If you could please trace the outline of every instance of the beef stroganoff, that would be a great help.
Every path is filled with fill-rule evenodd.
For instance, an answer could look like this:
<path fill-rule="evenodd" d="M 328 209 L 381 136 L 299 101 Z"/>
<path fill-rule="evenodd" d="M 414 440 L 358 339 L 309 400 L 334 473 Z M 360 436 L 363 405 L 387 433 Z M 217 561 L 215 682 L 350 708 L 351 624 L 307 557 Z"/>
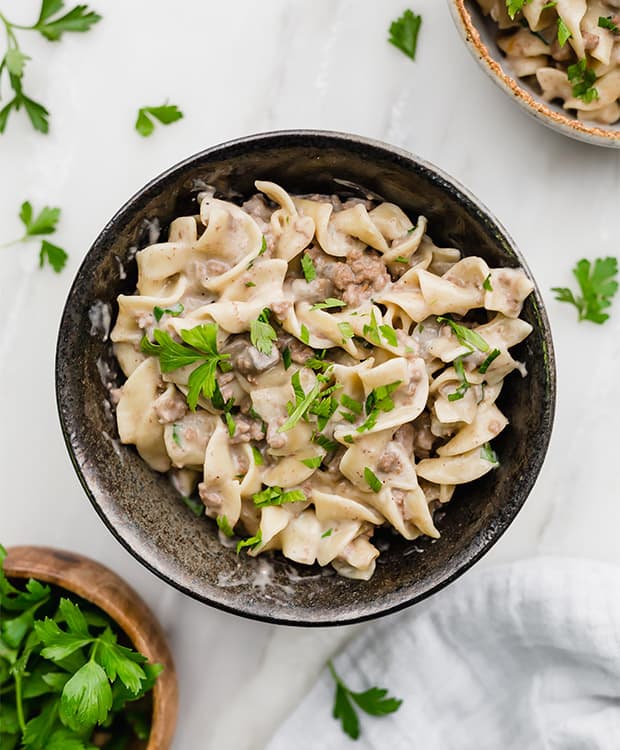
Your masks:
<path fill-rule="evenodd" d="M 114 394 L 120 440 L 135 445 L 141 457 L 156 471 L 169 472 L 177 489 L 187 497 L 196 492 L 223 535 L 240 537 L 237 547 L 253 555 L 280 549 L 286 558 L 305 564 L 332 565 L 340 575 L 367 580 L 372 576 L 379 551 L 371 542 L 375 528 L 386 525 L 409 541 L 421 535 L 438 538 L 433 512 L 451 499 L 455 486 L 476 480 L 499 465 L 490 442 L 508 423 L 496 404 L 505 377 L 515 369 L 525 376 L 525 369 L 508 351 L 528 336 L 532 326 L 519 318 L 523 302 L 534 287 L 521 269 L 491 268 L 479 257 L 461 257 L 460 250 L 435 246 L 427 232 L 427 220 L 420 215 L 415 225 L 397 205 L 317 195 L 293 197 L 275 183 L 258 181 L 257 194 L 240 206 L 206 192 L 199 197 L 201 215 L 177 218 L 171 223 L 167 241 L 149 246 L 137 254 L 138 278 L 136 294 L 118 296 L 119 313 L 112 335 L 116 356 L 127 380 Z"/>
<path fill-rule="evenodd" d="M 580 120 L 589 120 L 610 125 L 620 120 L 620 0 L 510 0 L 477 0 L 483 11 L 497 23 L 499 28 L 498 43 L 515 75 L 532 81 L 547 101 L 558 100 Z"/>

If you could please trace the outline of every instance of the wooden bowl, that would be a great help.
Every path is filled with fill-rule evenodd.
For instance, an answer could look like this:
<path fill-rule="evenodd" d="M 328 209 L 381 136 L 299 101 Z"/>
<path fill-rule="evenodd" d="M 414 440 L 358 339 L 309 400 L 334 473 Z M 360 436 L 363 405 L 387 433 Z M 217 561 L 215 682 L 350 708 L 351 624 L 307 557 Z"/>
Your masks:
<path fill-rule="evenodd" d="M 151 662 L 161 663 L 164 667 L 153 688 L 153 713 L 151 731 L 146 750 L 166 750 L 170 748 L 176 723 L 178 708 L 178 685 L 171 653 L 160 625 L 144 601 L 122 578 L 100 563 L 75 553 L 46 547 L 32 546 L 19 546 L 10 548 L 4 563 L 5 575 L 10 578 L 31 578 L 60 587 L 89 601 L 110 616 L 131 641 L 135 648 Z"/>

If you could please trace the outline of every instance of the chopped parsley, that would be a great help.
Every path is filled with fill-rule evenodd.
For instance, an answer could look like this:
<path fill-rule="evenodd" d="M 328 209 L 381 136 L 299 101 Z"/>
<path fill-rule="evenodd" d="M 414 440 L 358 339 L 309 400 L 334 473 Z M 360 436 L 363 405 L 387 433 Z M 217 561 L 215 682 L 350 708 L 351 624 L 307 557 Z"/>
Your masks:
<path fill-rule="evenodd" d="M 182 444 L 181 437 L 178 431 L 179 425 L 175 423 L 172 428 L 172 437 L 174 442 L 177 446 L 182 447 Z"/>
<path fill-rule="evenodd" d="M 311 469 L 317 469 L 321 464 L 323 459 L 321 455 L 309 458 L 303 459 L 300 461 L 306 466 Z"/>
<path fill-rule="evenodd" d="M 462 357 L 457 357 L 454 362 L 454 367 L 456 372 L 460 379 L 461 383 L 454 392 L 448 395 L 448 401 L 455 401 L 464 398 L 465 394 L 469 389 L 471 385 L 467 379 L 464 368 Z"/>
<path fill-rule="evenodd" d="M 287 345 L 282 352 L 282 358 L 285 370 L 289 369 L 291 365 L 292 361 L 291 353 L 289 348 Z"/>
<path fill-rule="evenodd" d="M 245 287 L 249 288 L 254 287 L 256 287 L 256 285 L 254 282 L 250 281 L 246 282 L 245 283 Z"/>
<path fill-rule="evenodd" d="M 382 482 L 379 479 L 369 467 L 364 467 L 364 478 L 371 490 L 376 493 L 380 492 L 383 486 Z"/>
<path fill-rule="evenodd" d="M 266 238 L 263 234 L 261 243 L 261 247 L 258 254 L 259 256 L 263 255 L 266 251 L 267 249 L 267 245 Z"/>
<path fill-rule="evenodd" d="M 225 536 L 230 537 L 234 536 L 234 531 L 225 515 L 218 515 L 216 518 L 216 522 L 218 527 L 222 532 Z"/>
<path fill-rule="evenodd" d="M 359 416 L 362 412 L 362 404 L 356 400 L 346 394 L 341 395 L 341 404 L 346 408 Z"/>
<path fill-rule="evenodd" d="M 330 528 L 321 534 L 321 538 L 326 538 L 332 535 L 333 529 L 334 528 Z"/>
<path fill-rule="evenodd" d="M 532 1 L 530 0 L 506 0 L 506 6 L 508 14 L 513 21 L 518 12 L 522 10 L 525 5 Z"/>
<path fill-rule="evenodd" d="M 482 352 L 487 352 L 490 348 L 488 343 L 477 333 L 471 329 L 458 324 L 448 317 L 442 316 L 438 316 L 436 322 L 448 324 L 452 329 L 459 342 L 462 345 L 470 349 L 475 348 Z"/>
<path fill-rule="evenodd" d="M 350 323 L 345 321 L 346 322 L 339 322 L 338 327 L 343 337 L 343 341 L 353 338 L 354 334 L 353 328 Z"/>
<path fill-rule="evenodd" d="M 598 19 L 598 27 L 607 29 L 615 33 L 620 33 L 620 28 L 613 20 L 612 16 L 607 17 L 601 16 Z"/>
<path fill-rule="evenodd" d="M 376 319 L 374 309 L 372 309 L 370 317 L 370 324 L 364 324 L 363 329 L 363 335 L 372 343 L 378 346 L 381 346 L 381 341 L 379 328 Z"/>
<path fill-rule="evenodd" d="M 562 18 L 558 16 L 557 25 L 557 36 L 558 42 L 561 47 L 572 37 L 572 33 Z"/>
<path fill-rule="evenodd" d="M 296 398 L 296 405 L 291 410 L 287 420 L 279 427 L 278 432 L 285 432 L 293 428 L 308 411 L 320 392 L 320 384 L 316 383 L 310 391 L 306 394 L 301 386 L 299 376 L 299 370 L 293 376 L 292 383 Z"/>
<path fill-rule="evenodd" d="M 422 21 L 421 15 L 417 15 L 411 10 L 407 8 L 401 16 L 390 24 L 388 41 L 411 59 L 415 60 L 419 33 Z"/>
<path fill-rule="evenodd" d="M 317 444 L 328 452 L 336 451 L 339 446 L 337 442 L 330 439 L 325 435 L 321 433 L 315 433 L 312 438 L 313 442 Z"/>
<path fill-rule="evenodd" d="M 201 395 L 209 399 L 213 397 L 217 385 L 216 372 L 218 365 L 230 358 L 230 354 L 219 354 L 217 348 L 217 323 L 208 323 L 189 329 L 182 329 L 181 334 L 184 343 L 175 342 L 169 334 L 157 328 L 153 333 L 155 341 L 151 342 L 145 335 L 141 341 L 141 350 L 146 354 L 158 357 L 161 371 L 165 373 L 194 364 L 199 364 L 191 373 L 188 380 L 187 402 L 191 410 L 195 411 L 199 399 Z"/>
<path fill-rule="evenodd" d="M 185 506 L 197 517 L 201 517 L 205 513 L 205 508 L 201 500 L 183 495 L 182 500 Z"/>
<path fill-rule="evenodd" d="M 409 263 L 409 258 L 407 258 L 402 256 L 398 256 L 394 259 L 395 261 L 396 262 L 405 264 Z"/>
<path fill-rule="evenodd" d="M 236 424 L 234 419 L 229 411 L 225 411 L 224 417 L 228 430 L 230 438 L 234 436 L 236 431 Z"/>
<path fill-rule="evenodd" d="M 488 442 L 481 447 L 480 452 L 480 457 L 485 460 L 495 465 L 499 465 L 499 461 L 496 454 L 493 450 Z"/>
<path fill-rule="evenodd" d="M 556 294 L 556 300 L 570 303 L 578 309 L 579 321 L 587 320 L 601 325 L 610 317 L 604 310 L 611 306 L 612 300 L 618 289 L 618 283 L 615 278 L 618 272 L 618 262 L 616 257 L 608 257 L 606 258 L 599 258 L 592 262 L 586 259 L 580 260 L 573 269 L 573 273 L 578 282 L 581 294 L 577 297 L 570 288 L 551 288 Z"/>
<path fill-rule="evenodd" d="M 264 459 L 260 451 L 256 446 L 252 446 L 252 452 L 255 465 L 259 466 L 264 464 Z"/>
<path fill-rule="evenodd" d="M 378 327 L 384 338 L 388 343 L 390 345 L 396 347 L 398 344 L 397 336 L 395 330 L 390 326 L 385 324 Z"/>
<path fill-rule="evenodd" d="M 309 345 L 310 335 L 308 328 L 303 324 L 301 324 L 300 331 L 300 337 L 301 341 L 307 345 Z"/>
<path fill-rule="evenodd" d="M 262 534 L 260 528 L 256 535 L 250 537 L 245 539 L 240 540 L 237 544 L 236 549 L 238 555 L 242 549 L 247 547 L 253 549 L 257 546 L 262 542 Z"/>
<path fill-rule="evenodd" d="M 488 356 L 479 367 L 479 371 L 481 374 L 485 374 L 491 364 L 501 353 L 499 349 L 495 348 L 491 352 Z"/>
<path fill-rule="evenodd" d="M 271 506 L 277 506 L 289 503 L 298 502 L 303 502 L 307 500 L 305 493 L 299 489 L 286 491 L 279 487 L 266 487 L 265 489 L 252 495 L 252 497 L 255 507 L 260 508 Z"/>
<path fill-rule="evenodd" d="M 599 98 L 599 94 L 594 84 L 597 79 L 595 72 L 588 67 L 586 59 L 584 58 L 576 63 L 568 66 L 567 71 L 568 80 L 572 87 L 572 92 L 573 96 L 580 99 L 586 103 L 590 103 Z"/>
<path fill-rule="evenodd" d="M 327 298 L 322 302 L 318 302 L 311 306 L 310 310 L 312 311 L 320 309 L 327 309 L 343 307 L 347 306 L 344 301 L 334 298 Z"/>
<path fill-rule="evenodd" d="M 270 310 L 266 307 L 260 314 L 257 320 L 251 322 L 250 331 L 250 339 L 253 346 L 260 352 L 266 355 L 270 355 L 273 347 L 273 342 L 277 340 L 277 336 L 276 332 L 269 322 Z"/>
<path fill-rule="evenodd" d="M 164 314 L 167 314 L 173 317 L 177 317 L 184 312 L 184 308 L 183 304 L 179 302 L 175 305 L 171 307 L 167 308 L 163 308 L 159 306 L 155 306 L 153 309 L 153 314 L 157 322 L 160 322 Z"/>
<path fill-rule="evenodd" d="M 307 283 L 309 283 L 316 278 L 316 270 L 312 259 L 310 255 L 304 253 L 301 258 L 301 265 L 303 273 Z"/>
<path fill-rule="evenodd" d="M 492 293 L 493 289 L 491 282 L 491 274 L 489 273 L 483 282 L 483 288 L 487 291 Z"/>

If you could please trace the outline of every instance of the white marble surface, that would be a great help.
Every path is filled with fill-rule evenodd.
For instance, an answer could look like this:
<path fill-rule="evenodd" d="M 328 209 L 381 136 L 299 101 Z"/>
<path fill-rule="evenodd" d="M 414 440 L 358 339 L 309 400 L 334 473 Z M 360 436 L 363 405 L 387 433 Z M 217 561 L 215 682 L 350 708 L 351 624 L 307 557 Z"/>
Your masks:
<path fill-rule="evenodd" d="M 620 359 L 620 308 L 604 327 L 577 323 L 574 309 L 553 301 L 550 287 L 570 283 L 570 270 L 576 259 L 619 253 L 620 153 L 572 142 L 530 120 L 483 75 L 460 41 L 442 0 L 415 0 L 413 7 L 424 19 L 415 64 L 385 42 L 389 22 L 407 6 L 399 0 L 374 3 L 355 0 L 188 0 L 173 4 L 159 0 L 134 0 L 130 3 L 93 2 L 106 19 L 91 32 L 55 45 L 21 36 L 33 60 L 28 69 L 29 94 L 50 106 L 52 128 L 48 137 L 33 133 L 22 117 L 13 117 L 0 143 L 0 244 L 20 234 L 17 212 L 23 199 L 64 208 L 57 240 L 71 251 L 69 266 L 60 276 L 36 267 L 36 246 L 0 249 L 0 476 L 0 537 L 5 544 L 42 543 L 77 550 L 107 563 L 135 585 L 161 618 L 173 646 L 181 682 L 182 703 L 175 749 L 257 750 L 350 630 L 300 631 L 247 622 L 203 606 L 174 591 L 142 568 L 110 535 L 91 508 L 73 472 L 61 438 L 53 393 L 53 356 L 58 321 L 71 280 L 94 237 L 118 207 L 148 179 L 189 154 L 226 139 L 261 130 L 301 127 L 350 131 L 392 142 L 436 163 L 466 185 L 500 218 L 526 255 L 547 302 L 554 333 L 559 373 L 558 411 L 551 448 L 536 488 L 512 527 L 480 565 L 544 553 L 586 556 L 619 562 L 620 499 L 615 475 Z M 186 119 L 143 140 L 132 129 L 138 106 L 161 104 L 167 97 L 183 109 Z M 4 0 L 3 12 L 25 22 L 36 14 L 37 0 Z M 327 705 L 319 721 L 330 721 Z"/>

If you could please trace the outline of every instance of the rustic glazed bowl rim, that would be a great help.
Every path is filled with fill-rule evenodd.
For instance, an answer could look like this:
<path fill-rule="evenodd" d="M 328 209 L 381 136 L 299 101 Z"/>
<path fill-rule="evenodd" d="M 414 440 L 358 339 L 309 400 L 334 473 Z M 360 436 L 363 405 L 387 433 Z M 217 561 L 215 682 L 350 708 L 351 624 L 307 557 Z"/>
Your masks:
<path fill-rule="evenodd" d="M 61 319 L 56 350 L 56 400 L 63 437 L 73 466 L 89 500 L 111 533 L 134 557 L 159 578 L 190 597 L 223 611 L 249 619 L 275 624 L 310 627 L 346 625 L 378 618 L 401 610 L 420 602 L 456 580 L 489 551 L 509 527 L 530 494 L 542 467 L 548 448 L 554 420 L 556 397 L 556 366 L 550 326 L 541 294 L 524 258 L 503 226 L 484 205 L 456 180 L 434 165 L 403 149 L 371 138 L 335 131 L 307 129 L 292 129 L 257 133 L 224 142 L 205 149 L 179 162 L 150 181 L 133 195 L 116 213 L 100 232 L 82 262 L 69 291 Z M 371 611 L 355 614 L 334 612 L 315 619 L 300 619 L 293 608 L 277 615 L 245 609 L 207 596 L 176 580 L 157 562 L 157 558 L 148 559 L 127 540 L 108 516 L 92 490 L 74 450 L 63 410 L 63 389 L 61 373 L 69 363 L 62 360 L 61 341 L 63 329 L 68 322 L 75 287 L 89 262 L 89 256 L 95 253 L 114 227 L 135 211 L 135 204 L 162 192 L 177 174 L 215 154 L 225 159 L 230 151 L 238 152 L 239 147 L 251 149 L 283 140 L 303 141 L 321 142 L 321 148 L 335 148 L 347 144 L 363 149 L 369 159 L 380 154 L 387 160 L 410 167 L 449 193 L 458 204 L 467 208 L 477 222 L 491 230 L 499 243 L 513 256 L 534 284 L 533 296 L 536 304 L 537 322 L 543 336 L 545 350 L 546 396 L 546 421 L 542 448 L 531 460 L 523 486 L 521 502 L 493 526 L 493 530 L 459 566 L 423 591 L 415 594 L 406 593 L 395 603 L 382 606 L 380 599 Z"/>
<path fill-rule="evenodd" d="M 563 134 L 589 144 L 620 149 L 620 122 L 616 128 L 606 128 L 580 121 L 558 109 L 554 109 L 541 99 L 535 97 L 520 84 L 517 79 L 507 74 L 482 40 L 479 32 L 466 5 L 467 0 L 448 0 L 453 19 L 470 52 L 493 81 L 531 115 L 552 129 Z"/>

